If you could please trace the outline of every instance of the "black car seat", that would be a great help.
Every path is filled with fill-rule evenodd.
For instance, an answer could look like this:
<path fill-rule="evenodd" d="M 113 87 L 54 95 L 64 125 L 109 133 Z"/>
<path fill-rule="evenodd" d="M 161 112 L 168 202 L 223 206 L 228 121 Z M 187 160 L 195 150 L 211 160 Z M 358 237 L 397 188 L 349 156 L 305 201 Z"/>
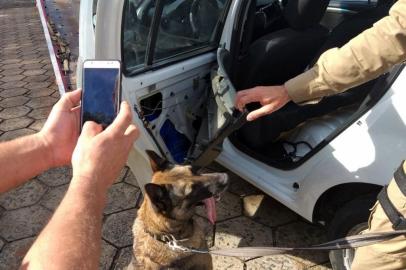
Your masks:
<path fill-rule="evenodd" d="M 372 88 L 377 79 L 371 81 L 342 93 L 324 98 L 318 103 L 301 106 L 291 102 L 286 105 L 280 110 L 259 119 L 253 122 L 249 122 L 240 129 L 236 135 L 241 143 L 257 152 L 266 151 L 264 147 L 275 141 L 279 137 L 282 132 L 287 131 L 297 126 L 308 119 L 321 116 L 331 112 L 340 107 L 351 105 L 362 101 Z M 375 8 L 357 14 L 335 27 L 331 33 L 328 39 L 317 54 L 315 58 L 311 61 L 311 66 L 315 63 L 320 55 L 326 50 L 335 47 L 340 47 L 364 30 L 369 28 L 377 21 L 387 15 L 392 3 L 391 1 L 387 1 L 383 4 L 379 5 Z"/>
<path fill-rule="evenodd" d="M 329 0 L 289 0 L 283 11 L 283 16 L 289 27 L 268 34 L 254 41 L 249 47 L 247 52 L 238 63 L 238 68 L 234 83 L 238 89 L 244 89 L 260 85 L 266 85 L 282 83 L 288 79 L 302 72 L 326 40 L 328 34 L 328 30 L 320 25 L 319 23 L 326 10 Z"/>

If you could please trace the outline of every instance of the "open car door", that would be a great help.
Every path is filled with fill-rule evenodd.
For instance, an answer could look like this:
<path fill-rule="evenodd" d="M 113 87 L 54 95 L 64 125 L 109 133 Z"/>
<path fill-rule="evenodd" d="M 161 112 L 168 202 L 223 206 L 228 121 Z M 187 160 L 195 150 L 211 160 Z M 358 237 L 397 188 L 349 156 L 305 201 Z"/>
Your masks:
<path fill-rule="evenodd" d="M 222 141 L 234 130 L 240 126 L 244 117 L 234 109 L 235 90 L 228 78 L 227 71 L 227 50 L 218 48 L 224 24 L 229 19 L 228 12 L 239 1 L 223 0 L 98 0 L 95 42 L 95 51 L 96 59 L 120 59 L 123 65 L 122 96 L 132 107 L 134 121 L 140 129 L 141 135 L 130 154 L 129 165 L 141 186 L 150 180 L 151 173 L 147 156 L 144 150 L 153 150 L 175 163 L 190 163 L 201 166 L 207 165 L 220 154 Z"/>
<path fill-rule="evenodd" d="M 242 113 L 235 108 L 236 89 L 230 79 L 229 73 L 231 62 L 229 51 L 220 47 L 217 51 L 217 59 L 218 67 L 211 71 L 211 92 L 208 101 L 206 123 L 202 127 L 196 139 L 196 143 L 190 152 L 188 158 L 192 165 L 199 166 L 206 166 L 216 158 L 220 153 L 222 149 L 222 144 L 223 140 L 236 130 L 240 128 L 246 121 L 246 113 Z M 207 124 L 207 130 L 205 128 Z"/>

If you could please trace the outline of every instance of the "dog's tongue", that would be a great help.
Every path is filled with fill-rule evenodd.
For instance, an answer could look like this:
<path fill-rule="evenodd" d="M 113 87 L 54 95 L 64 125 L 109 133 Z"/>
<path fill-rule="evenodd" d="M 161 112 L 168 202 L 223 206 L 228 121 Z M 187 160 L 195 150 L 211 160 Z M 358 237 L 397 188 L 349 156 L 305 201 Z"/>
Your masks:
<path fill-rule="evenodd" d="M 217 216 L 216 211 L 216 206 L 214 197 L 210 197 L 212 198 L 205 199 L 204 202 L 206 209 L 207 213 L 207 217 L 212 224 L 214 225 L 216 221 Z"/>

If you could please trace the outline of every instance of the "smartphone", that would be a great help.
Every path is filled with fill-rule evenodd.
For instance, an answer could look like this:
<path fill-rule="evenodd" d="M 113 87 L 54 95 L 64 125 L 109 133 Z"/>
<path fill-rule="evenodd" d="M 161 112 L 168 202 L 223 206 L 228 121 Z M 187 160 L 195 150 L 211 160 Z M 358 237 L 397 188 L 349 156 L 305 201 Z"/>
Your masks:
<path fill-rule="evenodd" d="M 83 67 L 83 85 L 81 104 L 81 129 L 86 121 L 93 121 L 102 125 L 104 129 L 113 122 L 118 113 L 121 100 L 121 65 L 120 61 L 113 60 L 113 61 L 89 60 L 84 62 Z"/>

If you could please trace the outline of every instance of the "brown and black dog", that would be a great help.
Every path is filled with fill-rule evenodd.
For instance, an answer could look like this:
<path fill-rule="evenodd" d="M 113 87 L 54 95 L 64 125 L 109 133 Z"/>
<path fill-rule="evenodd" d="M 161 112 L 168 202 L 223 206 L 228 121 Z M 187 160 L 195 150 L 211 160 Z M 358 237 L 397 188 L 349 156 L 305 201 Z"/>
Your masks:
<path fill-rule="evenodd" d="M 151 165 L 154 173 L 151 182 L 145 186 L 145 198 L 139 210 L 133 227 L 134 241 L 133 250 L 134 256 L 128 269 L 143 269 L 147 270 L 170 269 L 200 270 L 212 269 L 212 257 L 208 254 L 198 254 L 172 250 L 162 239 L 168 236 L 172 236 L 179 241 L 179 245 L 190 248 L 199 249 L 207 249 L 204 228 L 193 218 L 196 206 L 205 203 L 209 221 L 214 224 L 216 218 L 215 209 L 215 200 L 228 187 L 228 177 L 225 173 L 198 174 L 189 166 L 174 165 L 160 157 L 152 151 L 147 151 L 151 161 Z"/>

